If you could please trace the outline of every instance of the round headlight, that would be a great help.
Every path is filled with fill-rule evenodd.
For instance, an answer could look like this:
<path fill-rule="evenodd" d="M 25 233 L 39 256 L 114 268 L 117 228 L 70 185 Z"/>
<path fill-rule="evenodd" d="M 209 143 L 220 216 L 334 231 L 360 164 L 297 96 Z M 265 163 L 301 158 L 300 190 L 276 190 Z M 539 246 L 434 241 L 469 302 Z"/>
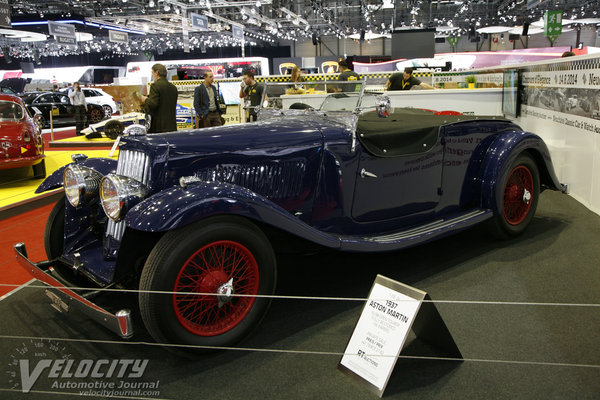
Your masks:
<path fill-rule="evenodd" d="M 66 198 L 73 207 L 77 207 L 85 200 L 89 200 L 97 196 L 99 183 L 102 176 L 100 173 L 92 169 L 74 164 L 73 164 L 66 167 L 63 174 L 63 182 Z"/>
<path fill-rule="evenodd" d="M 100 185 L 100 198 L 105 214 L 111 219 L 115 221 L 121 220 L 128 210 L 144 198 L 149 190 L 140 182 L 134 179 L 114 174 L 110 174 L 102 178 Z"/>

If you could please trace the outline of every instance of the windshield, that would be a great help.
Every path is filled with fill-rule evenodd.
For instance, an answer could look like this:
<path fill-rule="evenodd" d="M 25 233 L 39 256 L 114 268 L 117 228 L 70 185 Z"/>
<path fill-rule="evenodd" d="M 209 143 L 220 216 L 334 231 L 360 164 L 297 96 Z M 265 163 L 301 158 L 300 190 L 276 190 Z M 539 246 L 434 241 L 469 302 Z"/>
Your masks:
<path fill-rule="evenodd" d="M 367 85 L 364 81 L 346 82 L 338 81 L 334 74 L 334 80 L 288 82 L 266 82 L 262 104 L 263 109 L 288 110 L 308 110 L 353 112 L 358 107 L 375 107 L 375 93 L 370 93 L 371 90 L 380 91 L 380 85 Z M 252 107 L 250 103 L 245 107 Z"/>
<path fill-rule="evenodd" d="M 8 121 L 13 120 L 15 121 L 23 119 L 24 116 L 23 109 L 19 104 L 9 101 L 0 101 L 0 120 Z"/>

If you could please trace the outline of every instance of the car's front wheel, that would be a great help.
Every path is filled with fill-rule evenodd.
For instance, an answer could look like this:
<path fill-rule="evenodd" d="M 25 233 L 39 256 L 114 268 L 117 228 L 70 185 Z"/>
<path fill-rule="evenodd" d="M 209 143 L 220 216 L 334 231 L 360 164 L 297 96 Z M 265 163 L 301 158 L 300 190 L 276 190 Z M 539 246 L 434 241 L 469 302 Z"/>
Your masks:
<path fill-rule="evenodd" d="M 122 134 L 124 130 L 124 126 L 120 121 L 114 120 L 108 120 L 104 126 L 104 132 L 107 137 L 114 140 L 115 139 L 120 135 Z"/>
<path fill-rule="evenodd" d="M 252 297 L 252 295 L 273 295 L 276 281 L 276 259 L 272 248 L 264 233 L 253 224 L 241 218 L 225 217 L 215 217 L 168 233 L 162 237 L 150 254 L 141 273 L 139 301 L 141 313 L 145 326 L 157 342 L 215 347 L 230 346 L 240 341 L 255 328 L 265 315 L 270 303 L 270 297 Z"/>
<path fill-rule="evenodd" d="M 497 207 L 496 216 L 490 223 L 490 230 L 494 236 L 505 239 L 519 235 L 526 229 L 534 216 L 537 205 L 540 192 L 540 181 L 538 168 L 534 160 L 528 154 L 522 154 L 516 159 L 508 170 L 503 180 L 498 182 L 496 197 Z"/>

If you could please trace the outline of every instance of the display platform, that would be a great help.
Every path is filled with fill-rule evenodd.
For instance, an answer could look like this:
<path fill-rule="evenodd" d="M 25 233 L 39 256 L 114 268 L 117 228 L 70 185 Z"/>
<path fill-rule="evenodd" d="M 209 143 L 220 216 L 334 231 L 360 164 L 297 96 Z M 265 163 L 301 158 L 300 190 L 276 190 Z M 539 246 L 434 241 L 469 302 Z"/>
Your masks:
<path fill-rule="evenodd" d="M 81 136 L 77 136 L 71 137 L 50 141 L 49 147 L 53 149 L 60 148 L 110 148 L 114 145 L 114 140 L 104 137 L 100 138 L 88 139 L 83 135 Z"/>
<path fill-rule="evenodd" d="M 61 314 L 52 308 L 42 289 L 23 288 L 1 300 L 0 361 L 6 373 L 0 374 L 0 397 L 7 399 L 98 399 L 102 396 L 79 396 L 79 391 L 64 385 L 91 379 L 48 378 L 50 368 L 44 369 L 28 393 L 22 393 L 19 375 L 14 373 L 14 360 L 28 359 L 30 373 L 41 357 L 52 360 L 64 358 L 79 363 L 104 361 L 148 360 L 142 376 L 134 379 L 102 378 L 93 381 L 130 385 L 141 382 L 156 385 L 143 394 L 128 394 L 129 398 L 162 399 L 374 399 L 378 398 L 337 370 L 337 365 L 362 309 L 362 299 L 366 298 L 377 273 L 429 292 L 465 359 L 461 362 L 432 358 L 430 349 L 409 335 L 405 356 L 397 362 L 383 399 L 447 400 L 464 399 L 597 399 L 600 392 L 600 301 L 598 260 L 600 256 L 600 218 L 568 195 L 547 191 L 541 195 L 536 216 L 523 236 L 506 242 L 491 238 L 483 225 L 423 246 L 386 254 L 344 254 L 329 252 L 303 256 L 279 255 L 277 296 L 304 296 L 308 299 L 276 298 L 264 321 L 247 340 L 234 349 L 218 351 L 188 359 L 180 358 L 157 346 L 143 329 L 134 307 L 134 336 L 130 341 L 121 340 L 95 323 L 77 313 Z M 136 294 L 121 294 L 110 303 L 135 307 Z M 42 242 L 29 240 L 25 232 L 10 239 L 26 241 L 28 249 L 43 248 Z M 11 258 L 0 265 L 0 280 L 16 264 Z M 342 298 L 346 300 L 316 299 L 320 297 Z"/>
<path fill-rule="evenodd" d="M 0 220 L 36 206 L 40 205 L 39 201 L 52 194 L 52 192 L 40 194 L 35 194 L 35 190 L 44 179 L 33 179 L 33 175 L 32 168 L 19 168 L 0 171 Z M 71 162 L 71 155 L 83 152 L 90 157 L 109 157 L 109 153 L 110 149 L 102 150 L 97 150 L 76 148 L 72 149 L 59 151 L 45 151 L 46 172 L 48 176 L 61 167 Z M 112 156 L 116 160 L 118 156 L 118 151 Z"/>

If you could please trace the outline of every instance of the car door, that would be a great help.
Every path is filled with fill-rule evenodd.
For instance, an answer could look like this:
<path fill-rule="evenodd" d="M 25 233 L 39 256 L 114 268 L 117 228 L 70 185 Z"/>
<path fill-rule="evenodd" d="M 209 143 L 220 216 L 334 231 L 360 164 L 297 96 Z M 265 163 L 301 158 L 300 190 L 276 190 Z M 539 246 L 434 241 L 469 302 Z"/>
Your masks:
<path fill-rule="evenodd" d="M 52 93 L 46 93 L 42 94 L 32 101 L 32 107 L 38 108 L 49 125 L 51 117 L 55 122 L 53 123 L 60 122 L 59 110 L 54 108 L 54 103 L 55 99 Z"/>
<path fill-rule="evenodd" d="M 100 102 L 100 96 L 101 96 L 97 91 L 90 89 L 82 89 L 82 91 L 86 99 L 87 104 L 88 103 L 101 105 Z"/>
<path fill-rule="evenodd" d="M 371 154 L 362 147 L 358 169 L 352 207 L 353 218 L 362 222 L 369 222 L 397 218 L 434 209 L 440 201 L 444 150 L 438 140 L 435 145 L 426 152 L 389 157 L 383 157 Z"/>
<path fill-rule="evenodd" d="M 58 109 L 61 120 L 65 123 L 75 123 L 75 106 L 72 105 L 70 99 L 67 95 L 60 93 L 54 93 L 55 105 Z"/>

